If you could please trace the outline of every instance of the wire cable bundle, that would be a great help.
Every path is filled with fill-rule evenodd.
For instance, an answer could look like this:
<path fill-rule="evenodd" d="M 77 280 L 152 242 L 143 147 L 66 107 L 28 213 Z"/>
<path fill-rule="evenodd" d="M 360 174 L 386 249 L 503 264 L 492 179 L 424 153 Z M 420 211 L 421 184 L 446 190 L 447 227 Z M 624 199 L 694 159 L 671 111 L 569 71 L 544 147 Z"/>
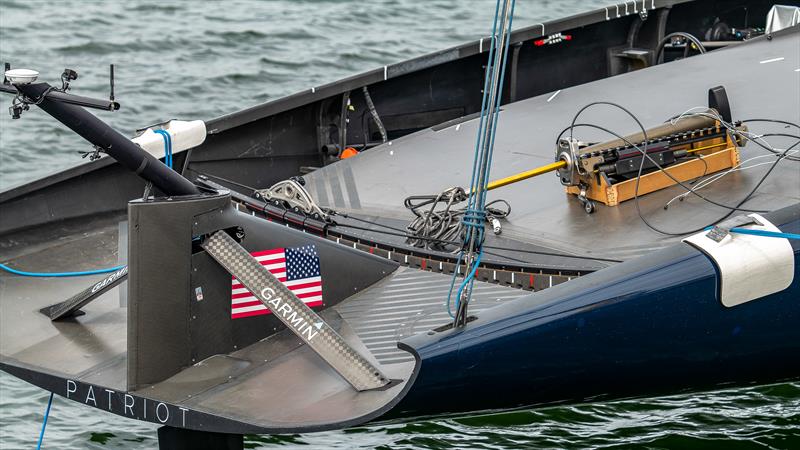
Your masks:
<path fill-rule="evenodd" d="M 404 204 L 416 217 L 406 228 L 410 236 L 406 242 L 416 247 L 440 251 L 448 251 L 455 252 L 459 250 L 466 237 L 465 218 L 467 207 L 455 208 L 455 205 L 467 199 L 467 195 L 463 188 L 457 187 L 448 189 L 437 195 L 413 196 L 406 198 Z M 504 200 L 496 200 L 485 204 L 485 219 L 493 224 L 495 235 L 500 233 L 499 219 L 504 219 L 510 214 L 511 210 L 510 204 Z M 499 207 L 491 205 L 503 205 Z"/>
<path fill-rule="evenodd" d="M 772 162 L 769 168 L 748 194 L 734 206 L 727 205 L 711 199 L 697 192 L 698 187 L 692 187 L 676 179 L 648 154 L 642 145 L 647 146 L 649 142 L 645 128 L 640 121 L 631 111 L 616 103 L 600 101 L 588 104 L 579 110 L 574 116 L 570 126 L 564 129 L 559 135 L 556 142 L 569 130 L 571 139 L 575 128 L 582 127 L 594 128 L 610 134 L 620 139 L 643 155 L 636 178 L 636 184 L 634 190 L 634 201 L 638 216 L 647 227 L 661 234 L 672 236 L 681 236 L 702 231 L 709 225 L 704 225 L 694 229 L 675 232 L 662 229 L 652 224 L 642 213 L 639 202 L 639 185 L 645 166 L 645 159 L 671 179 L 679 186 L 691 194 L 713 205 L 728 209 L 725 215 L 713 221 L 712 225 L 726 219 L 738 211 L 763 213 L 769 211 L 747 209 L 742 207 L 755 193 L 766 180 L 781 161 L 785 159 L 796 160 L 792 156 L 794 148 L 800 145 L 800 136 L 778 133 L 760 135 L 753 133 L 737 130 L 734 125 L 725 121 L 717 115 L 706 112 L 691 112 L 698 108 L 693 108 L 670 120 L 673 124 L 685 117 L 697 116 L 697 115 L 710 117 L 718 121 L 733 134 L 743 137 L 778 157 Z M 576 123 L 581 114 L 589 108 L 598 105 L 607 105 L 619 109 L 631 117 L 641 130 L 644 139 L 642 143 L 636 144 L 617 133 L 613 131 L 595 124 L 584 124 Z M 781 136 L 799 139 L 795 143 L 782 151 L 775 148 L 762 139 L 768 136 Z M 797 124 L 783 121 L 768 119 L 752 119 L 741 122 L 772 122 L 800 128 Z"/>

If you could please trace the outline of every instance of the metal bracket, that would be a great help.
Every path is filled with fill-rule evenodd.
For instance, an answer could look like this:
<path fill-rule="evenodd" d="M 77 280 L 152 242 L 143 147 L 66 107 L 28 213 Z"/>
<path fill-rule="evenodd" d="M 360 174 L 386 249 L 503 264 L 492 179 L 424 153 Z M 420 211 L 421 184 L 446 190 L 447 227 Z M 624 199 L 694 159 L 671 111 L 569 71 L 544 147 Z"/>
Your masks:
<path fill-rule="evenodd" d="M 729 235 L 731 229 L 734 228 L 754 224 L 759 226 L 763 226 L 763 223 L 759 222 L 755 217 L 741 215 L 743 216 L 736 216 L 720 223 L 713 227 L 705 236 L 710 239 L 718 243 L 720 243 L 725 237 Z"/>
<path fill-rule="evenodd" d="M 305 188 L 297 181 L 293 179 L 289 179 L 277 183 L 267 189 L 256 191 L 266 202 L 273 202 L 284 203 L 290 208 L 324 220 L 330 220 L 329 215 L 319 207 Z"/>
<path fill-rule="evenodd" d="M 355 350 L 331 327 L 232 238 L 223 231 L 217 231 L 201 244 L 202 248 L 240 282 L 280 320 L 358 391 L 362 391 L 380 388 L 390 383 L 390 379 L 383 374 L 380 369 Z"/>

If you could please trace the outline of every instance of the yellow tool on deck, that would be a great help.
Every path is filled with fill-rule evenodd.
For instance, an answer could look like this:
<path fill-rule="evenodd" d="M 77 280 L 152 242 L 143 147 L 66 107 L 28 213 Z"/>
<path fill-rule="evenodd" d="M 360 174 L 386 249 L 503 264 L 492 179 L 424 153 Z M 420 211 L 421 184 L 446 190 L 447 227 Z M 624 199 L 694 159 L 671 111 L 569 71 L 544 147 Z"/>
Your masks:
<path fill-rule="evenodd" d="M 566 192 L 578 196 L 588 213 L 594 212 L 594 199 L 608 206 L 616 206 L 621 202 L 683 182 L 733 167 L 739 163 L 738 143 L 717 118 L 718 114 L 713 108 L 702 113 L 661 125 L 646 131 L 648 141 L 645 146 L 643 133 L 637 133 L 605 143 L 586 145 L 574 139 L 560 139 L 556 153 L 556 162 L 527 171 L 490 182 L 486 190 L 491 190 L 550 172 L 557 171 L 560 182 L 566 186 Z M 647 152 L 648 158 L 643 159 L 642 151 Z M 638 171 L 643 166 L 641 177 Z"/>

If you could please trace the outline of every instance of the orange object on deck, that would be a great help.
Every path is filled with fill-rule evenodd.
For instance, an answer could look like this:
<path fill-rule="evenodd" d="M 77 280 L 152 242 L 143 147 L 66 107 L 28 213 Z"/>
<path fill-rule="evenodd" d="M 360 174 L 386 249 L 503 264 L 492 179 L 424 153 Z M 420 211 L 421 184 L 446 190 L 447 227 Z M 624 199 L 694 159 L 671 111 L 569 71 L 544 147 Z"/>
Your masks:
<path fill-rule="evenodd" d="M 357 155 L 359 152 L 355 149 L 351 147 L 348 147 L 343 150 L 340 157 L 342 159 L 346 159 Z"/>

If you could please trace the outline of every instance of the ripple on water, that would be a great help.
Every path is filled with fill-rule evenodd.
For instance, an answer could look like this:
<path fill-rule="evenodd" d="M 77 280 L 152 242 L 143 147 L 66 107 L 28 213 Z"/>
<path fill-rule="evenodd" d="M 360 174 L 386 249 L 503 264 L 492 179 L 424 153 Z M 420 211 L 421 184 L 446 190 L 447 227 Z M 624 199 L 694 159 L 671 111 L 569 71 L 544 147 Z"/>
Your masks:
<path fill-rule="evenodd" d="M 124 107 L 114 114 L 98 113 L 125 134 L 132 135 L 133 129 L 168 118 L 207 119 L 352 75 L 487 35 L 494 6 L 493 0 L 365 1 L 278 0 L 267 2 L 228 0 L 210 9 L 207 2 L 135 0 L 122 2 L 46 1 L 49 15 L 30 14 L 37 1 L 0 0 L 0 60 L 38 68 L 44 79 L 55 83 L 64 67 L 73 67 L 81 74 L 74 86 L 74 93 L 101 96 L 107 95 L 106 63 L 117 63 L 117 97 Z M 668 449 L 800 449 L 800 382 L 661 398 L 605 402 L 467 417 L 423 420 L 412 423 L 385 423 L 345 430 L 302 435 L 246 437 L 247 448 L 416 449 L 482 448 L 601 449 L 633 448 Z M 76 152 L 90 148 L 77 137 L 35 110 L 16 122 L 0 112 L 0 190 L 83 161 Z M 46 433 L 45 448 L 149 449 L 156 448 L 156 425 L 129 420 L 56 397 Z M 0 375 L 0 448 L 31 448 L 39 430 L 48 394 L 4 373 Z M 515 23 L 526 25 L 605 5 L 607 0 L 518 2 Z M 7 39 L 24 31 L 26 40 Z M 232 85 L 246 97 L 230 95 Z"/>

